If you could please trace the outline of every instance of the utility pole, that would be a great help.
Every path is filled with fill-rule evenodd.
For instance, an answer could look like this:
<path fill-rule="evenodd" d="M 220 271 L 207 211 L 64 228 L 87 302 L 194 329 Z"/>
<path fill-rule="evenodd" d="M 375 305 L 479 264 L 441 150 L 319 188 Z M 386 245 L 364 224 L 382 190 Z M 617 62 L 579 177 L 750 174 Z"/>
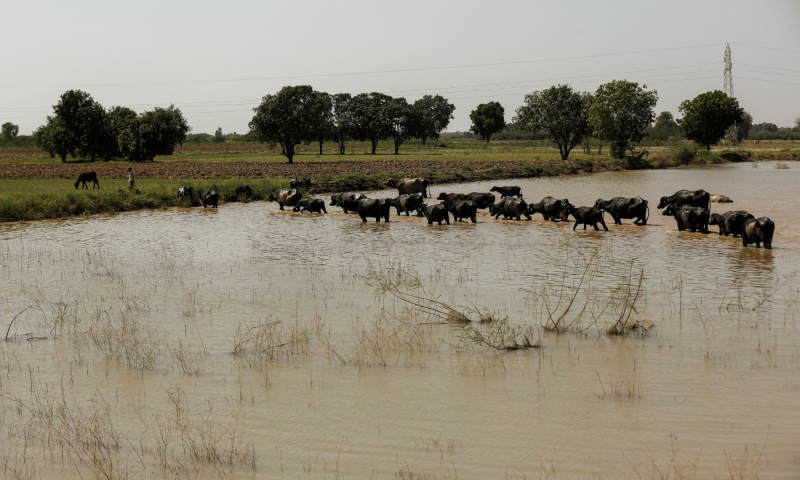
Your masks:
<path fill-rule="evenodd" d="M 724 57 L 725 68 L 724 73 L 724 91 L 728 96 L 732 98 L 734 97 L 733 88 L 732 69 L 731 50 L 729 44 L 726 44 L 726 47 Z M 735 122 L 734 124 L 728 131 L 725 138 L 733 144 L 738 143 L 737 126 Z"/>

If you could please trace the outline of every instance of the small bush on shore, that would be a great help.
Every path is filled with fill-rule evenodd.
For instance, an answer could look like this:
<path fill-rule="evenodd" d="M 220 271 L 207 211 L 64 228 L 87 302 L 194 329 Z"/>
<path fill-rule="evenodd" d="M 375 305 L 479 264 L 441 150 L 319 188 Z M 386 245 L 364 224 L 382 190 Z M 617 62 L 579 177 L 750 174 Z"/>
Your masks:
<path fill-rule="evenodd" d="M 651 158 L 651 163 L 653 167 L 657 169 L 668 168 L 676 166 L 675 156 L 671 153 L 656 153 Z"/>
<path fill-rule="evenodd" d="M 678 143 L 670 146 L 669 151 L 673 156 L 675 162 L 679 165 L 689 165 L 698 156 L 699 148 L 698 146 L 692 143 Z"/>

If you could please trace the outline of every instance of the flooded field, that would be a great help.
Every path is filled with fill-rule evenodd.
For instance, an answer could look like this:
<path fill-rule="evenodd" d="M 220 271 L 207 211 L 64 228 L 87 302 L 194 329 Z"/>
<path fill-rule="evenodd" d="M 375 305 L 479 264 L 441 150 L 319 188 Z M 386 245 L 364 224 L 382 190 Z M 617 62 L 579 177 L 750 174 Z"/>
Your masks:
<path fill-rule="evenodd" d="M 798 478 L 800 474 L 800 281 L 800 228 L 796 208 L 800 169 L 779 170 L 767 162 L 706 169 L 627 172 L 515 181 L 529 202 L 551 195 L 590 207 L 599 198 L 640 195 L 651 202 L 648 226 L 608 224 L 610 231 L 572 230 L 572 223 L 499 221 L 479 213 L 478 223 L 428 226 L 422 218 L 393 216 L 390 223 L 362 223 L 355 215 L 279 212 L 275 203 L 229 204 L 217 210 L 195 208 L 0 226 L 0 328 L 0 470 L 6 478 L 355 478 L 362 479 L 505 478 Z M 697 188 L 730 196 L 734 204 L 711 204 L 712 213 L 743 209 L 776 222 L 773 250 L 742 247 L 741 239 L 677 231 L 674 220 L 654 209 L 660 196 Z M 488 191 L 491 183 L 433 187 L 433 193 Z"/>

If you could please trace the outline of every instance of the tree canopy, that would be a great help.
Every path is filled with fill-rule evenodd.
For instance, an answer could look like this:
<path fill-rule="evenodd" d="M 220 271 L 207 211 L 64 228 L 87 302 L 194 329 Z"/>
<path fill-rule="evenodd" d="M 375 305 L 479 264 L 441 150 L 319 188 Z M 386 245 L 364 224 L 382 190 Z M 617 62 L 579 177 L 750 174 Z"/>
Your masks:
<path fill-rule="evenodd" d="M 455 106 L 439 95 L 426 95 L 414 102 L 413 106 L 416 111 L 417 117 L 417 126 L 415 136 L 421 139 L 424 145 L 428 138 L 439 138 L 440 133 L 447 128 L 455 110 Z"/>
<path fill-rule="evenodd" d="M 351 112 L 352 96 L 346 93 L 332 95 L 332 114 L 331 139 L 337 142 L 340 155 L 345 155 L 346 140 L 353 135 L 354 129 L 353 117 Z"/>
<path fill-rule="evenodd" d="M 598 87 L 589 109 L 589 124 L 594 128 L 594 132 L 600 139 L 611 143 L 612 155 L 616 158 L 623 158 L 626 150 L 631 150 L 644 138 L 646 129 L 652 124 L 655 119 L 654 108 L 658 99 L 657 91 L 648 92 L 646 85 L 640 87 L 638 83 L 624 80 L 615 80 Z"/>
<path fill-rule="evenodd" d="M 295 147 L 305 140 L 311 141 L 313 128 L 319 116 L 318 110 L 320 101 L 310 85 L 284 87 L 275 95 L 264 96 L 261 104 L 254 109 L 255 115 L 249 123 L 250 130 L 255 132 L 259 141 L 266 143 L 279 143 L 289 163 L 293 163 L 293 158 L 295 154 Z"/>
<path fill-rule="evenodd" d="M 581 142 L 591 131 L 588 121 L 588 111 L 592 98 L 591 94 L 576 92 L 568 85 L 558 85 L 545 90 L 532 93 L 525 96 L 525 104 L 516 110 L 517 116 L 513 119 L 519 130 L 531 132 L 546 130 L 559 146 L 560 154 L 563 160 L 567 160 L 571 150 Z"/>
<path fill-rule="evenodd" d="M 351 112 L 353 124 L 353 133 L 354 137 L 360 140 L 370 142 L 373 156 L 375 154 L 378 142 L 387 138 L 391 132 L 391 122 L 387 115 L 388 111 L 385 107 L 390 103 L 393 97 L 380 93 L 374 92 L 369 94 L 365 93 L 354 96 L 351 102 Z"/>
<path fill-rule="evenodd" d="M 156 155 L 173 155 L 175 146 L 184 143 L 187 134 L 191 129 L 179 109 L 172 105 L 166 109 L 158 107 L 134 118 L 131 118 L 124 130 L 120 133 L 118 142 L 121 153 L 132 161 L 138 161 L 153 160 Z"/>
<path fill-rule="evenodd" d="M 739 107 L 738 101 L 718 89 L 710 92 L 702 93 L 693 99 L 682 102 L 679 109 L 683 114 L 683 118 L 678 122 L 682 132 L 687 138 L 709 149 L 711 145 L 715 145 L 724 137 L 726 132 L 734 123 L 742 121 L 743 109 Z"/>
<path fill-rule="evenodd" d="M 419 112 L 404 98 L 400 97 L 391 99 L 384 107 L 386 117 L 389 127 L 389 136 L 393 137 L 394 145 L 394 153 L 398 155 L 400 145 L 410 138 L 414 137 L 419 128 Z"/>
<path fill-rule="evenodd" d="M 505 126 L 504 113 L 504 109 L 500 103 L 494 101 L 484 104 L 477 105 L 479 106 L 469 114 L 472 121 L 470 131 L 486 139 L 486 142 L 489 143 L 490 137 L 494 134 L 502 131 Z"/>
<path fill-rule="evenodd" d="M 679 132 L 677 122 L 676 122 L 672 113 L 668 111 L 662 111 L 656 119 L 652 135 L 655 139 L 665 140 L 670 137 L 677 136 Z"/>
<path fill-rule="evenodd" d="M 53 106 L 54 115 L 48 117 L 47 128 L 59 121 L 53 128 L 58 130 L 47 136 L 48 142 L 43 145 L 51 153 L 58 154 L 64 162 L 68 154 L 74 156 L 87 157 L 93 160 L 99 156 L 104 156 L 104 150 L 106 143 L 104 123 L 106 110 L 87 93 L 80 90 L 70 90 L 62 94 L 58 103 Z"/>
<path fill-rule="evenodd" d="M 10 141 L 16 139 L 18 135 L 19 131 L 19 126 L 11 123 L 12 122 L 5 122 L 0 129 L 0 138 L 4 141 Z"/>

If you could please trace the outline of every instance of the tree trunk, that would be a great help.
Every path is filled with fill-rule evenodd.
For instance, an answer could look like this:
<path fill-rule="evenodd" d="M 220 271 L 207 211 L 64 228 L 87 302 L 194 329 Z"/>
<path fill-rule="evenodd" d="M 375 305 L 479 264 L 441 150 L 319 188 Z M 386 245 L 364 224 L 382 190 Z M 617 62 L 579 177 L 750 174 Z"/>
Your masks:
<path fill-rule="evenodd" d="M 319 149 L 320 155 L 323 155 L 323 140 L 320 140 L 319 143 Z"/>
<path fill-rule="evenodd" d="M 397 155 L 399 154 L 399 150 L 400 144 L 396 142 L 395 143 L 395 155 Z"/>
<path fill-rule="evenodd" d="M 64 154 L 63 155 L 59 155 L 62 161 L 62 162 L 66 162 L 66 156 L 68 155 Z"/>
<path fill-rule="evenodd" d="M 422 142 L 424 146 L 426 143 L 426 141 L 427 137 L 422 137 Z"/>
<path fill-rule="evenodd" d="M 293 162 L 294 150 L 294 146 L 293 145 L 291 146 L 285 146 L 284 149 L 284 156 L 286 156 L 288 160 L 288 163 L 292 164 Z"/>
<path fill-rule="evenodd" d="M 372 142 L 371 140 L 372 154 L 373 155 L 375 155 L 378 142 L 377 140 L 373 140 Z"/>
<path fill-rule="evenodd" d="M 486 138 L 486 142 L 487 144 L 491 141 L 490 140 L 491 135 L 487 135 Z"/>

